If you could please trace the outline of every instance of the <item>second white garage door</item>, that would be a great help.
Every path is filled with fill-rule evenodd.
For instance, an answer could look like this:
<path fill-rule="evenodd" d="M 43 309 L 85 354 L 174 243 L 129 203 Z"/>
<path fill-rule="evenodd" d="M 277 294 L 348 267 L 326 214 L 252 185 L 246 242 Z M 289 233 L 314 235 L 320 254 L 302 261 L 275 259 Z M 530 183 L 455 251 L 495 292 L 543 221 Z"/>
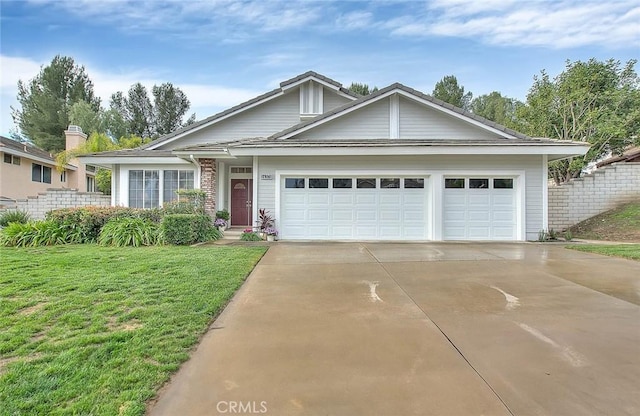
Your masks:
<path fill-rule="evenodd" d="M 281 177 L 279 226 L 282 239 L 380 240 L 423 240 L 428 238 L 427 199 L 426 179 L 418 177 L 350 177 L 345 175 L 338 177 L 305 176 Z"/>
<path fill-rule="evenodd" d="M 445 177 L 443 212 L 443 231 L 445 240 L 517 240 L 517 220 L 515 179 L 501 177 Z"/>

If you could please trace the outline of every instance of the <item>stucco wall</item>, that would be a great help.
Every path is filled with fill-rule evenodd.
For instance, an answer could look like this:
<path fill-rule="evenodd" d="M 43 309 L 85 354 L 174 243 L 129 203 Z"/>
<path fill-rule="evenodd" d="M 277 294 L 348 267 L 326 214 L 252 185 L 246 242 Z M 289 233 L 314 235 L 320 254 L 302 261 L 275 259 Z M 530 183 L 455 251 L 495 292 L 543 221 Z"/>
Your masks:
<path fill-rule="evenodd" d="M 23 157 L 20 158 L 20 165 L 16 165 L 7 163 L 3 161 L 4 152 L 0 152 L 0 196 L 12 199 L 18 199 L 27 197 L 45 191 L 50 188 L 67 187 L 69 183 L 61 181 L 61 173 L 57 171 L 53 164 L 48 164 Z M 51 168 L 51 175 L 52 183 L 32 182 L 32 164 L 35 163 Z"/>
<path fill-rule="evenodd" d="M 98 192 L 94 193 L 81 192 L 71 189 L 48 189 L 46 192 L 40 193 L 35 197 L 30 197 L 26 199 L 20 199 L 16 201 L 15 209 L 25 211 L 29 213 L 32 219 L 38 220 L 45 218 L 45 214 L 53 209 L 77 207 L 82 206 L 110 206 L 111 197 Z"/>
<path fill-rule="evenodd" d="M 618 163 L 596 170 L 592 174 L 571 181 L 560 186 L 550 186 L 548 198 L 549 208 L 549 228 L 560 231 L 598 214 L 613 208 L 622 203 L 640 199 L 640 163 Z"/>

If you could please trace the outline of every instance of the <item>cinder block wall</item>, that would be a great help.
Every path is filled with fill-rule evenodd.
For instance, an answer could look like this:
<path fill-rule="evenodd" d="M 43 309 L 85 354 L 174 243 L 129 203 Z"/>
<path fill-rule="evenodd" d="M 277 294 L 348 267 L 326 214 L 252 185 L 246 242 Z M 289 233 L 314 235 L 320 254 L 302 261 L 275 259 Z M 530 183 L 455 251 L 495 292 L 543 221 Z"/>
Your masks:
<path fill-rule="evenodd" d="M 69 208 L 83 206 L 109 206 L 111 201 L 111 197 L 98 192 L 79 192 L 74 189 L 59 189 L 49 188 L 46 192 L 40 193 L 36 196 L 17 200 L 14 209 L 25 211 L 29 213 L 32 219 L 37 220 L 44 219 L 46 213 L 52 210 L 62 208 Z"/>
<path fill-rule="evenodd" d="M 558 231 L 564 230 L 584 220 L 613 208 L 625 202 L 640 201 L 640 163 L 618 163 L 607 166 L 581 178 L 575 179 L 563 185 L 549 187 L 548 198 L 549 228 Z"/>

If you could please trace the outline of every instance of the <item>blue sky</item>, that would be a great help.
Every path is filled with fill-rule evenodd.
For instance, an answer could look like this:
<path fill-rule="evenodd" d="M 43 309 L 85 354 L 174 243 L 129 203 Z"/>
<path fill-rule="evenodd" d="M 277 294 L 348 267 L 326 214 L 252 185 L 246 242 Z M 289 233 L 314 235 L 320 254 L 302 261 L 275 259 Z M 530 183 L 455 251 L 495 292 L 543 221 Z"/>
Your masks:
<path fill-rule="evenodd" d="M 215 0 L 206 1 L 44 0 L 14 1 L 0 0 L 1 45 L 0 50 L 1 89 L 0 102 L 0 133 L 6 136 L 13 127 L 9 106 L 16 106 L 17 81 L 30 79 L 57 54 L 71 56 L 86 69 L 105 108 L 113 91 L 127 91 L 132 83 L 141 82 L 149 87 L 169 81 L 185 91 L 199 120 L 276 87 L 279 82 L 312 69 L 348 86 L 352 82 L 362 82 L 380 87 L 399 82 L 430 94 L 435 83 L 445 75 L 455 75 L 463 86 L 476 96 L 496 90 L 510 97 L 524 99 L 535 75 L 544 68 L 553 76 L 562 71 L 566 60 L 609 59 L 627 60 L 640 57 L 640 0 L 616 0 L 609 2 L 586 0 L 524 0 L 335 1 Z"/>

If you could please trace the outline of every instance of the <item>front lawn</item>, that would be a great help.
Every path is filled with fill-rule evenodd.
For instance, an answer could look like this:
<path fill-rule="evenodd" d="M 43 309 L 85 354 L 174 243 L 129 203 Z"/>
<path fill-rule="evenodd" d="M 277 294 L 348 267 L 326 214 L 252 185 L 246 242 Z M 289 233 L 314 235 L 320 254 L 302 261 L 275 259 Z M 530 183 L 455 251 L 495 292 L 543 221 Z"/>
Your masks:
<path fill-rule="evenodd" d="M 142 415 L 145 410 L 145 403 L 182 363 L 212 320 L 226 304 L 264 253 L 267 248 L 218 246 L 186 247 L 106 248 L 92 245 L 77 245 L 22 249 L 0 247 L 0 414 L 59 414 Z"/>
<path fill-rule="evenodd" d="M 611 256 L 621 257 L 636 260 L 640 260 L 640 244 L 624 244 L 622 245 L 573 245 L 566 247 L 568 248 L 581 251 L 594 253 Z"/>

